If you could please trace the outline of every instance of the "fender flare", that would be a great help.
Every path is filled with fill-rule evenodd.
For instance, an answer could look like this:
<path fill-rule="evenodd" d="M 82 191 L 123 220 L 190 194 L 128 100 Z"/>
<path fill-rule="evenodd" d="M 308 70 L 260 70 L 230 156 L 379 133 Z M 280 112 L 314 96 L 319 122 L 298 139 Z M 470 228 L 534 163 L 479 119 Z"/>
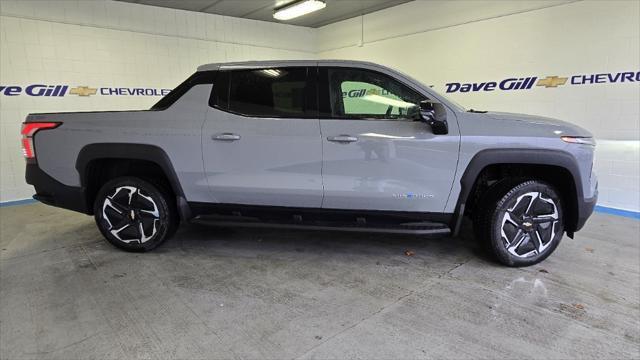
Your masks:
<path fill-rule="evenodd" d="M 88 184 L 87 173 L 87 167 L 91 161 L 102 159 L 123 159 L 148 161 L 157 164 L 166 176 L 173 191 L 176 196 L 176 201 L 181 218 L 186 219 L 191 218 L 191 213 L 186 200 L 183 190 L 171 161 L 165 151 L 156 145 L 144 144 L 114 143 L 95 143 L 84 146 L 80 151 L 77 158 L 75 166 L 80 178 L 80 183 L 82 188 L 86 188 Z"/>
<path fill-rule="evenodd" d="M 580 169 L 576 160 L 570 153 L 560 150 L 538 149 L 486 149 L 480 151 L 473 156 L 463 174 L 460 180 L 461 189 L 455 209 L 453 222 L 454 228 L 454 235 L 458 234 L 463 216 L 464 216 L 465 205 L 472 189 L 479 175 L 487 166 L 505 164 L 519 164 L 556 166 L 567 170 L 571 175 L 574 186 L 576 203 L 582 199 L 584 194 L 582 185 Z M 580 216 L 576 212 L 576 217 Z"/>

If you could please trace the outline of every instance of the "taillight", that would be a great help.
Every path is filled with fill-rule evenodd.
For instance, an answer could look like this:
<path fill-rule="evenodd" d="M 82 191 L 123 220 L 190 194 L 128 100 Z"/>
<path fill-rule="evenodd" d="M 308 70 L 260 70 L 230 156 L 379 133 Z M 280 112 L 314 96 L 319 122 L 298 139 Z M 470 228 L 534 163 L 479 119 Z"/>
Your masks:
<path fill-rule="evenodd" d="M 23 123 L 21 131 L 22 137 L 22 144 L 23 154 L 27 160 L 31 159 L 35 159 L 35 151 L 33 143 L 33 138 L 36 133 L 40 130 L 46 129 L 50 129 L 58 127 L 62 123 L 56 122 L 31 122 L 29 123 Z"/>

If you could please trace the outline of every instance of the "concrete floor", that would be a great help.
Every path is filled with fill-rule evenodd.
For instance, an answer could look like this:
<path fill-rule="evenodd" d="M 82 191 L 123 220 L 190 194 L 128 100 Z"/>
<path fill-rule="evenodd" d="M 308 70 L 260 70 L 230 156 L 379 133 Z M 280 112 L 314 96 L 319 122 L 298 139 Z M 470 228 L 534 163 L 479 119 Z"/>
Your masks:
<path fill-rule="evenodd" d="M 182 227 L 175 237 L 150 254 L 123 253 L 102 240 L 90 217 L 38 204 L 0 208 L 0 355 L 1 359 L 36 358 L 76 359 L 81 358 L 412 358 L 640 358 L 640 221 L 596 213 L 574 241 L 566 237 L 554 255 L 538 266 L 519 269 L 501 267 L 479 256 L 473 239 L 424 239 L 408 236 L 244 229 L 220 229 L 194 225 Z"/>

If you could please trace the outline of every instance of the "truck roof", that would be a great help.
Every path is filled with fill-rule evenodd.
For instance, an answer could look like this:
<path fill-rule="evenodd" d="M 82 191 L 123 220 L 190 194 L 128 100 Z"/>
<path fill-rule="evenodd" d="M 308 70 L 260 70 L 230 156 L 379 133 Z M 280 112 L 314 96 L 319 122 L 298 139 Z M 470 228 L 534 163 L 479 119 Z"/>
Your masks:
<path fill-rule="evenodd" d="M 463 107 L 454 103 L 431 90 L 422 83 L 399 71 L 373 62 L 354 60 L 345 60 L 323 59 L 314 60 L 311 59 L 307 60 L 276 60 L 254 61 L 232 62 L 213 63 L 202 65 L 197 68 L 197 72 L 222 70 L 243 69 L 259 69 L 263 68 L 317 66 L 342 67 L 353 67 L 377 71 L 393 77 L 401 77 L 406 82 L 430 94 L 430 97 L 438 100 L 460 111 L 466 111 Z"/>
<path fill-rule="evenodd" d="M 277 60 L 255 61 L 232 62 L 216 63 L 205 64 L 198 67 L 196 71 L 210 71 L 224 69 L 248 69 L 252 68 L 275 67 L 309 66 L 315 66 L 321 63 L 332 64 L 336 65 L 340 64 L 347 65 L 366 65 L 380 67 L 380 65 L 371 62 L 351 60 L 330 60 L 325 59 L 321 60 Z"/>

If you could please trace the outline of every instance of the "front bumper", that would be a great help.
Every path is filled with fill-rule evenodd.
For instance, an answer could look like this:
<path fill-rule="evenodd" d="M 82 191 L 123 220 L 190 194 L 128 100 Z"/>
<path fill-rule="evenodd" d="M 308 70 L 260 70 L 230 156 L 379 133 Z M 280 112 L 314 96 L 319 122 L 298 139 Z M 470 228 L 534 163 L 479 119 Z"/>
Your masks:
<path fill-rule="evenodd" d="M 92 210 L 87 204 L 84 188 L 64 185 L 47 174 L 36 164 L 27 163 L 25 177 L 27 183 L 34 186 L 36 193 L 33 198 L 48 205 L 59 207 L 87 214 L 91 214 Z"/>

